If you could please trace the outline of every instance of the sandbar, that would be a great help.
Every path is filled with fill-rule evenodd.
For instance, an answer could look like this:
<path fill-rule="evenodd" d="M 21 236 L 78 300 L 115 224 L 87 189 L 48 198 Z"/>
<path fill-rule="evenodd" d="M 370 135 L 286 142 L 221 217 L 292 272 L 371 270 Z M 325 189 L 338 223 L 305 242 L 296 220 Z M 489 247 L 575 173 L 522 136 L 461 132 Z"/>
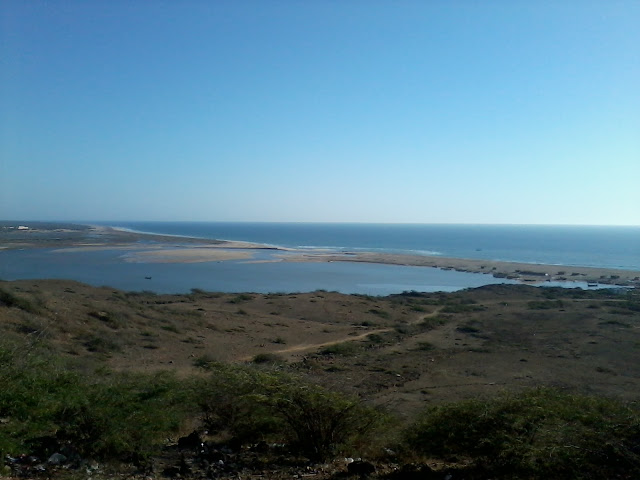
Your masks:
<path fill-rule="evenodd" d="M 506 278 L 533 284 L 538 284 L 550 281 L 576 281 L 601 284 L 640 287 L 640 271 L 604 268 L 538 264 L 431 256 L 365 252 L 346 252 L 342 253 L 303 253 L 292 255 L 281 256 L 282 261 L 307 262 L 358 262 L 397 265 L 428 267 L 465 272 L 489 274 L 498 278 Z"/>
<path fill-rule="evenodd" d="M 201 248 L 159 249 L 133 252 L 124 259 L 128 262 L 159 263 L 192 263 L 247 259 L 252 258 L 253 254 L 251 251 L 201 247 Z"/>

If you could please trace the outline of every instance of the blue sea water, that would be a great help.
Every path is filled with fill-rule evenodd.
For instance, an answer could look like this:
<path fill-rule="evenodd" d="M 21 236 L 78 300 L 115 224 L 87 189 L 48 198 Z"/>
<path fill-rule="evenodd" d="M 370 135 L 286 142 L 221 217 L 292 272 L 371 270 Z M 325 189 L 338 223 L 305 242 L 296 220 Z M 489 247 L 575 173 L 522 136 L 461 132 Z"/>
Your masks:
<path fill-rule="evenodd" d="M 121 222 L 113 225 L 137 231 L 213 239 L 238 240 L 279 246 L 299 248 L 321 248 L 340 251 L 372 251 L 443 256 L 448 257 L 574 266 L 584 266 L 640 270 L 640 227 L 505 225 L 443 225 L 421 224 L 336 224 L 314 223 L 245 223 L 223 222 Z"/>
<path fill-rule="evenodd" d="M 373 251 L 565 265 L 575 265 L 640 270 L 640 227 L 555 227 L 521 226 L 332 224 L 255 223 L 120 222 L 108 225 L 137 231 L 170 235 L 245 241 L 276 246 L 343 251 Z M 294 263 L 282 262 L 254 263 L 241 260 L 184 264 L 176 263 L 131 263 L 126 261 L 128 252 L 116 249 L 90 251 L 78 250 L 27 249 L 0 251 L 0 279 L 57 278 L 76 280 L 97 286 L 107 286 L 127 290 L 149 290 L 161 293 L 184 293 L 193 288 L 227 292 L 303 292 L 321 289 L 350 293 L 385 295 L 409 290 L 424 291 L 452 291 L 494 283 L 515 283 L 508 280 L 495 278 L 490 275 L 440 270 L 431 268 L 342 262 L 322 263 Z M 269 258 L 274 252 L 258 252 L 258 258 Z M 587 286 L 570 282 L 562 286 Z"/>

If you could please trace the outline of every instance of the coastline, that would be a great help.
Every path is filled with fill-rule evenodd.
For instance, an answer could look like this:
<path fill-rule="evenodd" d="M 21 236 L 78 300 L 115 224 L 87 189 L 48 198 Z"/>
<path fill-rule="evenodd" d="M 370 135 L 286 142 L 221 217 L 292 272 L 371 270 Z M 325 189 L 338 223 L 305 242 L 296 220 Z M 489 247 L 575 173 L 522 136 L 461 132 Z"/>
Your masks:
<path fill-rule="evenodd" d="M 498 278 L 506 278 L 529 284 L 541 284 L 548 281 L 557 281 L 562 282 L 571 281 L 604 284 L 615 286 L 627 286 L 640 287 L 640 272 L 631 270 L 590 267 L 539 264 L 444 257 L 362 252 L 344 252 L 346 253 L 303 254 L 287 257 L 284 261 L 319 262 L 358 262 L 397 265 L 430 267 L 445 270 L 453 270 L 462 272 L 488 274 Z"/>
<path fill-rule="evenodd" d="M 554 282 L 583 282 L 601 285 L 640 287 L 640 271 L 621 269 L 514 262 L 433 256 L 368 252 L 333 252 L 324 250 L 295 249 L 238 241 L 232 241 L 138 232 L 107 226 L 62 224 L 31 222 L 34 227 L 27 230 L 8 230 L 5 226 L 0 231 L 0 250 L 43 248 L 52 248 L 56 251 L 121 249 L 131 253 L 125 261 L 146 263 L 191 263 L 236 260 L 263 262 L 352 262 L 436 268 L 471 273 L 489 274 L 496 278 L 505 278 L 532 285 Z M 271 253 L 273 258 L 256 260 L 253 255 L 259 252 Z"/>

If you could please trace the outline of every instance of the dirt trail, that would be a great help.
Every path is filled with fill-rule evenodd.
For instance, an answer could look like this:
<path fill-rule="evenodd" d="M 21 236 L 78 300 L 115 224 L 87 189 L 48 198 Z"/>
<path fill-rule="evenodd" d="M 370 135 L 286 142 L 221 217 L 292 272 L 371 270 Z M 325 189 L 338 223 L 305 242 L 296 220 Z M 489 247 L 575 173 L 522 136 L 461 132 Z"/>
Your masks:
<path fill-rule="evenodd" d="M 358 335 L 350 335 L 331 341 L 314 344 L 301 344 L 286 348 L 270 352 L 268 353 L 277 354 L 285 354 L 305 352 L 311 351 L 345 342 L 362 340 L 370 335 L 384 333 L 394 330 L 393 327 L 381 328 L 383 329 L 370 330 Z M 443 307 L 437 307 L 434 311 L 427 314 L 418 316 L 415 320 L 408 324 L 411 325 L 419 323 L 428 318 L 436 316 L 440 312 Z M 241 361 L 249 361 L 252 357 L 246 357 L 241 359 Z"/>

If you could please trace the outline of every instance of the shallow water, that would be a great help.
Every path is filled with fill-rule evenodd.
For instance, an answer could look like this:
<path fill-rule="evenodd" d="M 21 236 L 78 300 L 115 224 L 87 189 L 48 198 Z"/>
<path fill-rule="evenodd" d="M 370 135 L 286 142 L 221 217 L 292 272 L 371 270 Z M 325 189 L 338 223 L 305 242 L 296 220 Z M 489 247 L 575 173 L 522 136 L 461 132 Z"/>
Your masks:
<path fill-rule="evenodd" d="M 450 292 L 466 288 L 498 283 L 516 283 L 510 280 L 493 278 L 492 275 L 440 270 L 435 268 L 343 262 L 320 263 L 306 262 L 279 262 L 253 263 L 245 261 L 230 261 L 191 263 L 134 263 L 126 261 L 127 251 L 113 249 L 90 251 L 55 251 L 50 249 L 0 251 L 0 277 L 4 280 L 47 278 L 70 279 L 96 286 L 108 286 L 120 289 L 137 291 L 148 290 L 160 293 L 185 293 L 196 287 L 207 291 L 268 293 L 277 292 L 306 292 L 320 289 L 352 294 L 386 295 L 411 290 L 427 292 L 438 291 Z M 258 259 L 270 259 L 270 253 L 259 252 Z"/>

